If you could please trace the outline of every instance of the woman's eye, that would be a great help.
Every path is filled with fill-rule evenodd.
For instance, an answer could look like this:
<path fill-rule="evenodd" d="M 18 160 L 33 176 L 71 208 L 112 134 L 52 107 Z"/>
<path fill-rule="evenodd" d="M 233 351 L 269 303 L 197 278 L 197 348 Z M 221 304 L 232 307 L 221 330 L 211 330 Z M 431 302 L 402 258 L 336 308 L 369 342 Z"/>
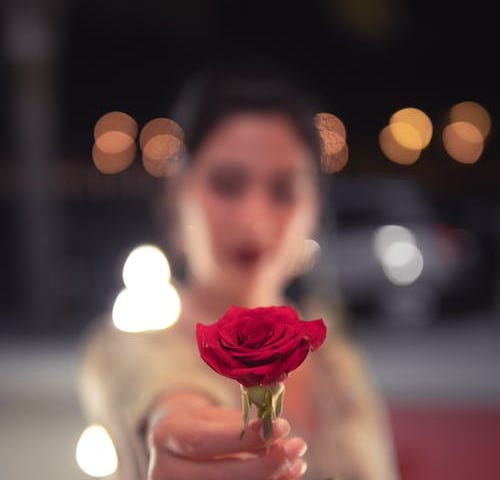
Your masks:
<path fill-rule="evenodd" d="M 242 173 L 227 171 L 221 171 L 217 172 L 213 172 L 210 176 L 209 181 L 210 186 L 214 192 L 222 196 L 234 198 L 242 194 L 245 188 L 247 182 L 245 177 Z"/>
<path fill-rule="evenodd" d="M 273 201 L 280 203 L 290 203 L 294 201 L 296 193 L 294 184 L 290 179 L 273 182 L 270 186 L 270 195 Z"/>

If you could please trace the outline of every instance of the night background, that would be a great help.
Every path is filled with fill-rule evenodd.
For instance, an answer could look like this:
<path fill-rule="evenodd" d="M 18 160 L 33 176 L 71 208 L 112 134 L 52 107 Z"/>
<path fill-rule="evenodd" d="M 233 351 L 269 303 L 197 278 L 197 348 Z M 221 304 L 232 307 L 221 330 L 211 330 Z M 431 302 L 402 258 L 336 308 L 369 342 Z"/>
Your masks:
<path fill-rule="evenodd" d="M 328 260 L 291 288 L 291 295 L 316 294 L 342 303 L 331 307 L 341 311 L 353 337 L 367 351 L 391 406 L 403 480 L 499 479 L 500 463 L 493 453 L 500 443 L 500 382 L 498 378 L 500 326 L 500 193 L 498 57 L 499 37 L 498 19 L 491 2 L 411 2 L 404 0 L 315 0 L 298 2 L 176 1 L 5 1 L 0 8 L 2 30 L 0 166 L 0 472 L 5 480 L 32 478 L 88 479 L 76 466 L 73 450 L 83 425 L 73 388 L 76 344 L 83 329 L 97 316 L 109 310 L 121 285 L 121 267 L 129 251 L 140 243 L 153 243 L 167 249 L 161 204 L 165 180 L 152 177 L 142 168 L 140 154 L 126 171 L 111 176 L 100 173 L 91 161 L 94 123 L 106 112 L 123 111 L 134 117 L 140 128 L 153 118 L 167 116 L 185 80 L 200 68 L 212 65 L 239 66 L 252 63 L 274 67 L 311 90 L 346 126 L 349 161 L 344 169 L 323 179 L 329 185 L 325 208 L 328 215 L 321 255 Z M 409 286 L 393 286 L 372 263 L 370 232 L 385 224 L 405 225 L 423 234 L 424 274 Z M 457 163 L 444 149 L 442 137 L 451 106 L 464 101 L 476 101 L 490 113 L 492 127 L 476 164 Z M 420 108 L 433 122 L 433 137 L 414 165 L 400 165 L 385 157 L 377 138 L 393 113 L 405 107 Z M 29 465 L 22 460 L 26 436 L 44 445 Z M 54 432 L 50 441 L 43 441 L 49 429 Z"/>

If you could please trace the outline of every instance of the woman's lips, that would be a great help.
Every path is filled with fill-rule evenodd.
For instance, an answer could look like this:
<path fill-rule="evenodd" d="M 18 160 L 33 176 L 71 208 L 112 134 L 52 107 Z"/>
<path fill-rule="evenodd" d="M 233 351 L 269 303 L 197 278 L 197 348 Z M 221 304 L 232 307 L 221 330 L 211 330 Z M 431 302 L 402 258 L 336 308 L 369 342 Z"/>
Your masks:
<path fill-rule="evenodd" d="M 254 247 L 243 247 L 237 248 L 234 252 L 234 258 L 237 263 L 241 265 L 249 267 L 255 265 L 259 261 L 262 256 L 262 250 L 258 248 Z"/>

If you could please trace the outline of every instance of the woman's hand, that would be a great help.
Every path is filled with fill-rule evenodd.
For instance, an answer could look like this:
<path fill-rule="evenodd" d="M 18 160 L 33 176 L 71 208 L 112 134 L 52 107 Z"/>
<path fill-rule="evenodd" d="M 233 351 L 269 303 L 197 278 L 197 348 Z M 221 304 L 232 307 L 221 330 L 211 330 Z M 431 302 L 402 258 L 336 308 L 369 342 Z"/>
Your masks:
<path fill-rule="evenodd" d="M 259 419 L 250 422 L 244 436 L 240 438 L 242 424 L 241 411 L 216 407 L 203 397 L 192 393 L 179 393 L 159 400 L 152 412 L 149 420 L 148 439 L 150 458 L 148 480 L 191 480 L 195 479 L 214 480 L 297 480 L 305 472 L 306 464 L 300 457 L 306 452 L 306 445 L 304 440 L 298 437 L 286 439 L 291 429 L 289 423 L 281 418 L 274 422 L 272 438 L 267 447 L 262 437 L 262 423 Z"/>

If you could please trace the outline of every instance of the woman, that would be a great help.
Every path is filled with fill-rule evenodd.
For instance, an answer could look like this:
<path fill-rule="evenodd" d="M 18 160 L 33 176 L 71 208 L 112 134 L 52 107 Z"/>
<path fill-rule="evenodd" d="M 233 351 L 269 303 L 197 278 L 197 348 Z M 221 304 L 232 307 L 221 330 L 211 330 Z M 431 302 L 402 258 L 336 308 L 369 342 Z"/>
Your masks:
<path fill-rule="evenodd" d="M 195 323 L 211 324 L 232 304 L 247 307 L 290 304 L 284 293 L 302 260 L 305 240 L 313 236 L 319 217 L 318 169 L 320 153 L 319 139 L 313 123 L 314 104 L 292 85 L 272 79 L 254 79 L 211 75 L 196 84 L 181 105 L 176 117 L 185 131 L 186 164 L 175 180 L 177 225 L 188 271 L 179 289 L 183 309 L 177 325 L 165 331 L 134 334 L 117 332 L 107 319 L 98 322 L 83 341 L 80 389 L 83 407 L 91 420 L 101 423 L 108 429 L 118 450 L 120 479 L 294 479 L 303 476 L 316 480 L 334 475 L 343 480 L 393 480 L 396 476 L 383 404 L 369 381 L 361 357 L 345 338 L 334 335 L 287 379 L 284 417 L 274 423 L 272 446 L 264 449 L 259 420 L 253 421 L 243 439 L 239 439 L 241 428 L 240 392 L 237 384 L 215 374 L 199 358 L 194 332 Z"/>

